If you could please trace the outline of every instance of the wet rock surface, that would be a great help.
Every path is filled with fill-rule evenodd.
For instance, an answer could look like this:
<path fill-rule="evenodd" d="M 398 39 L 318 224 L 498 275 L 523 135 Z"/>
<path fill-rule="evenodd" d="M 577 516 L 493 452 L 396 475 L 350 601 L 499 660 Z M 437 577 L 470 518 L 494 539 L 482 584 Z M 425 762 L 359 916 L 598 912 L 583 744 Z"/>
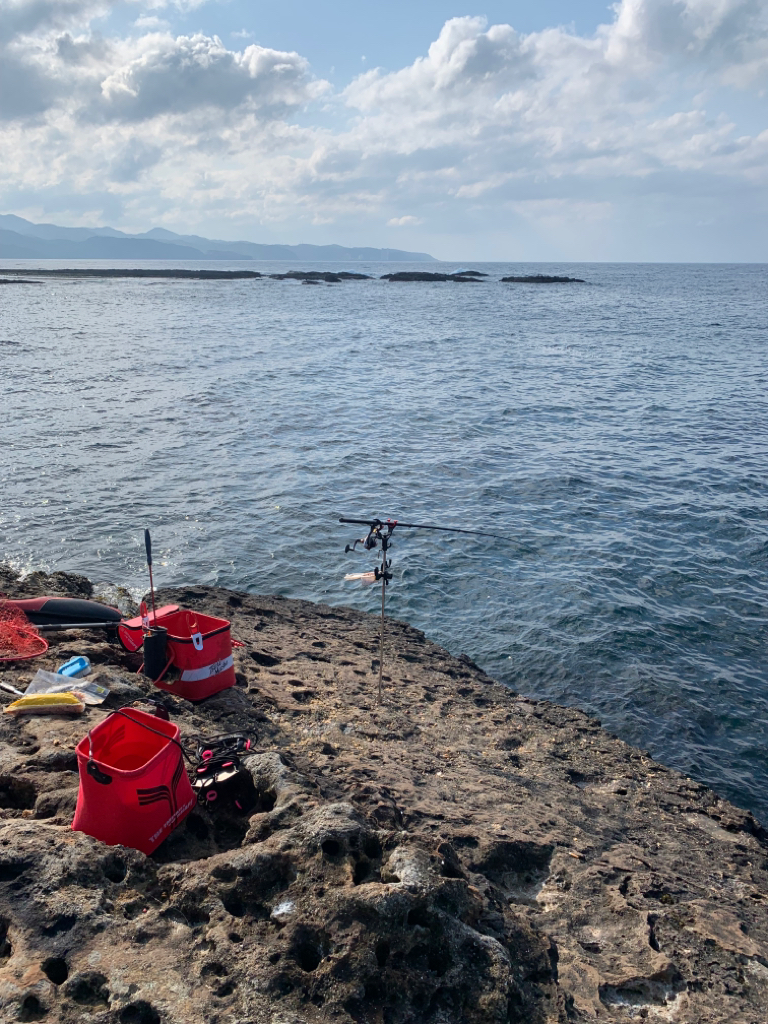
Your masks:
<path fill-rule="evenodd" d="M 246 645 L 235 650 L 237 686 L 198 705 L 168 697 L 184 739 L 239 729 L 255 740 L 245 764 L 252 789 L 245 814 L 197 808 L 153 856 L 102 844 L 69 828 L 78 792 L 74 745 L 106 712 L 95 707 L 78 720 L 0 718 L 0 1020 L 130 1024 L 358 1022 L 475 1022 L 660 1021 L 762 1024 L 768 1016 L 768 835 L 753 817 L 611 736 L 580 712 L 520 697 L 492 680 L 466 658 L 453 658 L 405 623 L 391 622 L 386 647 L 384 705 L 377 706 L 378 620 L 352 610 L 197 587 L 161 591 L 157 598 L 232 619 L 233 635 Z M 136 670 L 140 661 L 92 632 L 50 634 L 50 654 L 27 664 L 0 665 L 0 679 L 22 688 L 38 667 L 52 669 L 73 654 L 87 654 L 112 692 L 105 710 L 158 692 Z M 62 574 L 19 581 L 6 571 L 0 585 L 11 597 L 51 591 L 88 596 L 88 580 Z"/>

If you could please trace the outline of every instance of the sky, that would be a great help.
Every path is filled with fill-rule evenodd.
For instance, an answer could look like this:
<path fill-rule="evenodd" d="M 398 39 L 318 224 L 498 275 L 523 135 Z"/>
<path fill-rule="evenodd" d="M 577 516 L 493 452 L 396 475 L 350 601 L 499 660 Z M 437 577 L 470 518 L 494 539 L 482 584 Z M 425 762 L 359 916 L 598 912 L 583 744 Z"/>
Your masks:
<path fill-rule="evenodd" d="M 71 226 L 104 226 L 139 232 L 155 227 L 231 240 L 379 246 L 424 251 L 445 260 L 768 262 L 768 0 L 526 0 L 390 0 L 386 3 L 290 0 L 0 0 L 0 212 Z"/>

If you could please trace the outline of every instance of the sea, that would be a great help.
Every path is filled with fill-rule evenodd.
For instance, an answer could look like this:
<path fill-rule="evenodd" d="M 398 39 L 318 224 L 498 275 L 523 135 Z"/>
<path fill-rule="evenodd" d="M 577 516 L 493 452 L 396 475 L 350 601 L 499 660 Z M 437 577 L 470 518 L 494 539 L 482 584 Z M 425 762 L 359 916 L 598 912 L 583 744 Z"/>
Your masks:
<path fill-rule="evenodd" d="M 768 265 L 231 263 L 181 265 L 280 273 L 290 269 L 363 272 L 372 279 L 310 286 L 287 280 L 52 279 L 0 288 L 0 558 L 23 572 L 69 570 L 141 595 L 149 587 L 142 531 L 152 530 L 155 585 L 207 584 L 380 611 L 381 590 L 343 577 L 374 568 L 370 551 L 344 551 L 367 527 L 339 523 L 339 517 L 400 521 L 494 533 L 498 538 L 397 527 L 390 552 L 393 578 L 387 590 L 387 615 L 410 622 L 455 654 L 466 653 L 492 676 L 527 696 L 582 708 L 611 731 L 768 821 Z M 390 283 L 381 274 L 406 270 L 481 271 L 478 283 Z M 575 276 L 584 284 L 501 284 L 502 276 L 529 273 Z M 39 264 L 5 260 L 3 267 L 23 270 Z"/>

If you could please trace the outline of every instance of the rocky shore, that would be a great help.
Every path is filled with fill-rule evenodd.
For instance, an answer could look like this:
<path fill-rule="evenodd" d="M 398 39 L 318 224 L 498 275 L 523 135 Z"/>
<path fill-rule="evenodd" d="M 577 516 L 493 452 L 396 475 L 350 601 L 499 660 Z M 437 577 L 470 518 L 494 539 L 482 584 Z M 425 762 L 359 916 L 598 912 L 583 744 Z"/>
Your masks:
<path fill-rule="evenodd" d="M 167 698 L 185 739 L 236 730 L 247 732 L 255 744 L 245 763 L 252 786 L 246 813 L 197 809 L 153 856 L 100 843 L 69 828 L 77 797 L 76 743 L 105 713 L 94 707 L 82 718 L 0 718 L 0 1020 L 106 1024 L 319 1024 L 323 1022 L 512 1024 L 602 1020 L 764 1024 L 768 1015 L 768 834 L 752 816 L 603 731 L 597 722 L 576 711 L 521 697 L 489 678 L 467 658 L 454 658 L 407 624 L 391 622 L 386 648 L 384 704 L 376 706 L 378 620 L 353 610 L 203 587 L 161 591 L 158 598 L 232 619 L 233 634 L 246 645 L 235 651 L 237 686 L 198 705 Z M 38 667 L 53 668 L 72 654 L 86 654 L 112 692 L 106 710 L 157 692 L 136 670 L 140 661 L 93 632 L 49 633 L 50 651 L 32 663 L 0 664 L 0 680 L 23 688 Z M 88 580 L 60 574 L 19 578 L 0 571 L 0 589 L 12 597 L 55 592 L 90 596 Z"/>

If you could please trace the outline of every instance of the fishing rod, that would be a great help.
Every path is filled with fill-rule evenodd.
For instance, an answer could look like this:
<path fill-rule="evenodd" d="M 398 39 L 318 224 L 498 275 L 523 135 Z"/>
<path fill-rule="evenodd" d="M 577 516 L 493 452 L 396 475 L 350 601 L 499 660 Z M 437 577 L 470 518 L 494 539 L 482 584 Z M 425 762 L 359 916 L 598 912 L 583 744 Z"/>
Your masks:
<path fill-rule="evenodd" d="M 390 527 L 390 535 L 396 526 L 403 528 L 412 528 L 460 533 L 487 537 L 507 541 L 507 537 L 488 532 L 452 527 L 402 522 L 398 520 L 388 520 L 384 523 L 378 519 L 373 520 L 345 518 L 340 518 L 338 522 L 369 526 L 369 537 L 376 527 L 382 528 L 386 525 Z M 363 543 L 368 538 L 364 538 L 354 543 Z M 347 546 L 347 550 L 354 550 L 354 546 Z"/>
<path fill-rule="evenodd" d="M 381 582 L 381 611 L 378 704 L 382 704 L 385 618 L 385 602 L 386 588 L 394 577 L 390 571 L 392 563 L 387 554 L 395 527 L 459 533 L 508 541 L 506 537 L 488 532 L 428 524 L 405 523 L 397 520 L 363 519 L 340 517 L 339 522 L 344 524 L 361 525 L 368 527 L 368 534 L 345 546 L 345 553 L 354 552 L 359 543 L 367 551 L 374 551 L 380 547 L 381 555 L 381 566 L 375 566 L 372 571 L 346 575 L 344 580 L 368 583 Z"/>
<path fill-rule="evenodd" d="M 151 539 L 149 529 L 144 530 L 145 547 L 150 580 L 151 599 L 154 622 L 155 626 L 157 625 L 157 618 L 155 606 L 155 601 L 153 580 L 152 567 L 152 560 Z"/>

